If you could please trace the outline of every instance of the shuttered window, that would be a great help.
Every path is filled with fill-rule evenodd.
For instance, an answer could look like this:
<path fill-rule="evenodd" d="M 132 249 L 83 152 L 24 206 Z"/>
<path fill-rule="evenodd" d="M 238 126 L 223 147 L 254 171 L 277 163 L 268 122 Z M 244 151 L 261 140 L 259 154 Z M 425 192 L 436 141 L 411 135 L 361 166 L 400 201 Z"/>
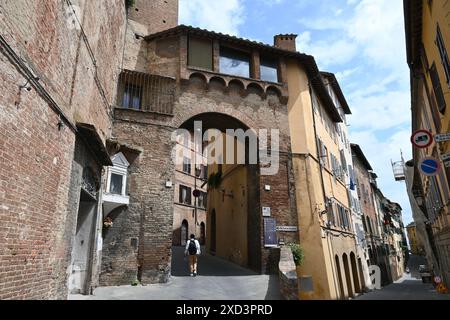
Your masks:
<path fill-rule="evenodd" d="M 188 65 L 191 67 L 203 69 L 213 71 L 213 48 L 211 40 L 198 39 L 190 37 L 189 40 L 189 44 Z"/>
<path fill-rule="evenodd" d="M 444 70 L 445 73 L 448 86 L 450 87 L 450 65 L 449 58 L 447 52 L 442 34 L 439 25 L 437 25 L 436 45 L 438 48 L 440 54 L 441 60 Z"/>
<path fill-rule="evenodd" d="M 430 75 L 437 104 L 438 104 L 438 110 L 443 114 L 445 113 L 446 105 L 438 73 L 435 65 L 434 62 L 430 70 Z"/>

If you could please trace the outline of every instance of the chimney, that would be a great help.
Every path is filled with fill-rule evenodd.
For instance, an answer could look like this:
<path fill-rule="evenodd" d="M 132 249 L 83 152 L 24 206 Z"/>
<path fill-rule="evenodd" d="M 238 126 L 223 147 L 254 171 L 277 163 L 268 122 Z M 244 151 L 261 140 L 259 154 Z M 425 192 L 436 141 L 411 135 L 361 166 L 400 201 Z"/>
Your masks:
<path fill-rule="evenodd" d="M 296 52 L 296 41 L 297 35 L 295 34 L 280 34 L 282 35 L 278 35 L 274 36 L 274 46 L 278 48 L 290 51 Z"/>
<path fill-rule="evenodd" d="M 178 16 L 179 0 L 135 0 L 134 5 L 128 8 L 128 18 L 147 27 L 147 33 L 152 34 L 176 27 L 178 24 Z"/>

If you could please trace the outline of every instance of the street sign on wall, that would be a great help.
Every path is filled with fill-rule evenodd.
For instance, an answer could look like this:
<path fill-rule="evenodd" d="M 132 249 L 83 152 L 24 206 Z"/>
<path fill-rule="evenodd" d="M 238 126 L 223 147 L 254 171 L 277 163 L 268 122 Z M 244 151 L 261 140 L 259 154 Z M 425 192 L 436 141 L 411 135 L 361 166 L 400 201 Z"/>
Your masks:
<path fill-rule="evenodd" d="M 427 176 L 436 176 L 439 172 L 441 168 L 441 166 L 438 160 L 432 157 L 427 157 L 423 159 L 422 159 L 419 165 L 419 169 L 422 173 L 423 174 Z"/>
<path fill-rule="evenodd" d="M 411 137 L 411 141 L 414 146 L 418 148 L 428 148 L 433 142 L 433 137 L 432 133 L 426 130 L 419 130 L 415 132 L 414 132 L 412 136 Z"/>
<path fill-rule="evenodd" d="M 443 142 L 450 141 L 450 133 L 446 133 L 448 134 L 439 134 L 435 136 L 435 138 L 436 142 L 440 143 Z"/>
<path fill-rule="evenodd" d="M 448 153 L 441 156 L 441 157 L 444 162 L 446 161 L 450 161 L 450 153 Z"/>

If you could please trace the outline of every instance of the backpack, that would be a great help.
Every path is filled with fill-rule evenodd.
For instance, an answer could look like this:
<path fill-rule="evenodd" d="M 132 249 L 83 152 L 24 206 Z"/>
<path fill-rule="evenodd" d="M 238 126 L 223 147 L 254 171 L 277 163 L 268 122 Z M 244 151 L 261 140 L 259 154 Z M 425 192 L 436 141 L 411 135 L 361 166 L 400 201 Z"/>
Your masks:
<path fill-rule="evenodd" d="M 190 240 L 188 248 L 188 251 L 189 255 L 196 255 L 197 253 L 197 247 L 195 241 L 196 240 Z"/>

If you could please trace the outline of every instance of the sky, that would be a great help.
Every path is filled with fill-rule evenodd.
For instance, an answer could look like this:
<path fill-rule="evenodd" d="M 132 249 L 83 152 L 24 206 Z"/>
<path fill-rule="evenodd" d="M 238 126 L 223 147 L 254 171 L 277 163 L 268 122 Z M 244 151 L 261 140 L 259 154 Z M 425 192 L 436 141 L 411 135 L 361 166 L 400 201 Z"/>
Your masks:
<path fill-rule="evenodd" d="M 411 105 L 409 81 L 409 71 L 406 61 L 403 9 L 403 1 L 399 0 L 210 0 L 180 0 L 180 23 L 263 42 L 267 44 L 273 44 L 273 36 L 277 34 L 290 33 L 298 34 L 297 43 L 297 50 L 315 57 L 320 70 L 335 73 L 353 114 L 348 119 L 351 142 L 359 144 L 378 176 L 378 185 L 386 197 L 402 206 L 404 226 L 413 221 L 405 184 L 401 182 L 395 182 L 392 171 L 391 160 L 398 161 L 402 150 L 406 161 L 412 158 L 411 135 Z"/>

